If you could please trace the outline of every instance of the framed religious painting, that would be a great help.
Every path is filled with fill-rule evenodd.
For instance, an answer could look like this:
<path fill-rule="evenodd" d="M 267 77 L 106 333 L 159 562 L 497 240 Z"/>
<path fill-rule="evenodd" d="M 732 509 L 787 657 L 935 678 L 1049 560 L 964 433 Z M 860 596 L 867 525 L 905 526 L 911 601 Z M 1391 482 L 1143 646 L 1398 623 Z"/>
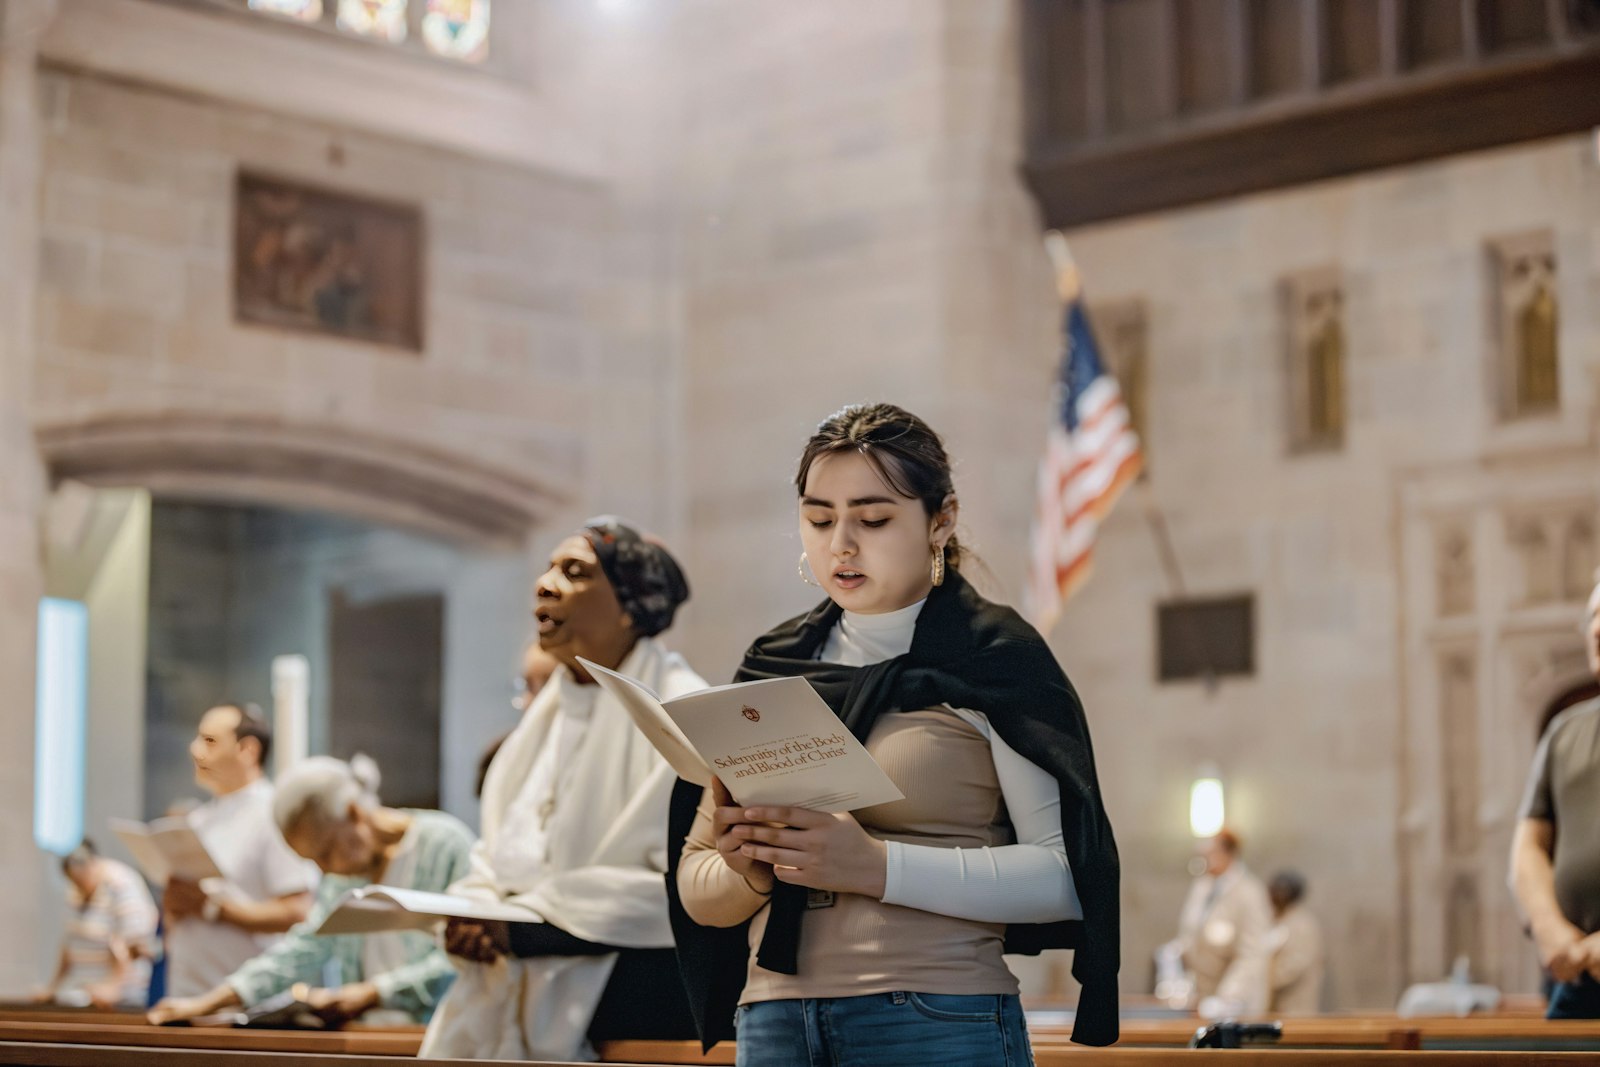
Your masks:
<path fill-rule="evenodd" d="M 422 350 L 423 322 L 422 269 L 423 239 L 420 209 L 412 206 L 323 189 L 272 176 L 242 171 L 237 177 L 235 207 L 234 292 L 235 317 L 241 322 L 309 331 L 416 351 Z"/>

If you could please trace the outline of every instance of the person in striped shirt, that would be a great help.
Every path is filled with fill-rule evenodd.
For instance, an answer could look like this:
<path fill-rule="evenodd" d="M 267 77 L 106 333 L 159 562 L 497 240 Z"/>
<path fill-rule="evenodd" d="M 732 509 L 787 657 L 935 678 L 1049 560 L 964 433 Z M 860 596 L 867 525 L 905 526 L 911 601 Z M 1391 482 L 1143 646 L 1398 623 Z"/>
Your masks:
<path fill-rule="evenodd" d="M 154 902 L 142 877 L 127 865 L 98 855 L 93 843 L 87 839 L 62 859 L 62 870 L 67 879 L 68 914 L 57 969 L 50 983 L 36 994 L 36 1001 L 86 1005 L 107 1009 L 119 1006 L 144 1006 L 149 981 L 150 964 L 158 915 Z"/>

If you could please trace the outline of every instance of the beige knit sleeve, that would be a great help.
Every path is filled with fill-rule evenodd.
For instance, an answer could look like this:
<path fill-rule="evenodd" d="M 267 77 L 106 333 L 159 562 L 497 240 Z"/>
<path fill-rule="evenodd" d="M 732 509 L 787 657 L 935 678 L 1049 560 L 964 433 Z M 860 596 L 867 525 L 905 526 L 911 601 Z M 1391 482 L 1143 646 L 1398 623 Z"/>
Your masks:
<path fill-rule="evenodd" d="M 712 829 L 713 802 L 708 788 L 703 793 L 696 817 L 686 841 L 677 873 L 677 885 L 684 908 L 691 918 L 701 925 L 715 927 L 732 927 L 750 918 L 769 902 L 770 894 L 754 891 L 741 875 L 729 868 L 716 847 Z"/>

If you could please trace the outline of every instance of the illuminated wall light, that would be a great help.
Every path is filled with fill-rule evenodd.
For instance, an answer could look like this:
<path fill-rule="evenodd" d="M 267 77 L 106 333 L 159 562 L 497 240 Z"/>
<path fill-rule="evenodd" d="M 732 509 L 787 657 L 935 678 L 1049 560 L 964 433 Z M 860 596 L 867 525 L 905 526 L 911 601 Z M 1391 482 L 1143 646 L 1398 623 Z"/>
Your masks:
<path fill-rule="evenodd" d="M 1191 787 L 1189 815 L 1191 831 L 1195 838 L 1209 838 L 1219 832 L 1225 824 L 1224 790 L 1221 780 L 1215 777 L 1203 777 L 1195 780 Z"/>
<path fill-rule="evenodd" d="M 40 601 L 37 638 L 34 828 L 35 842 L 43 849 L 60 855 L 76 847 L 83 838 L 88 644 L 88 613 L 84 603 L 47 597 Z"/>

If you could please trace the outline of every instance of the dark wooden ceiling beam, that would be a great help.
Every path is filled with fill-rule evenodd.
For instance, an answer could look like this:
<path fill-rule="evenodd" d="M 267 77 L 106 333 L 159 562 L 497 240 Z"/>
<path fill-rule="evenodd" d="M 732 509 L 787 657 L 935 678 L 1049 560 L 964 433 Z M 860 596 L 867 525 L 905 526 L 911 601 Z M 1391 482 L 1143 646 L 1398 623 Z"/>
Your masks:
<path fill-rule="evenodd" d="M 1048 228 L 1063 228 L 1431 159 L 1459 153 L 1600 127 L 1600 47 L 1548 54 L 1535 59 L 1388 83 L 1371 92 L 1327 93 L 1247 116 L 1228 116 L 1224 122 L 1064 147 L 1035 142 L 1023 172 L 1039 203 Z"/>

